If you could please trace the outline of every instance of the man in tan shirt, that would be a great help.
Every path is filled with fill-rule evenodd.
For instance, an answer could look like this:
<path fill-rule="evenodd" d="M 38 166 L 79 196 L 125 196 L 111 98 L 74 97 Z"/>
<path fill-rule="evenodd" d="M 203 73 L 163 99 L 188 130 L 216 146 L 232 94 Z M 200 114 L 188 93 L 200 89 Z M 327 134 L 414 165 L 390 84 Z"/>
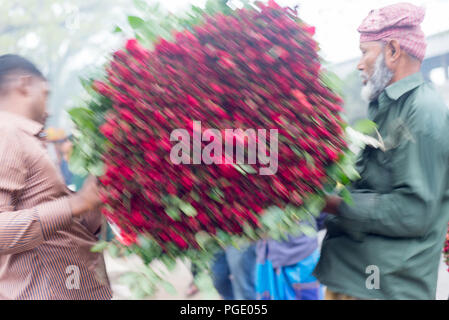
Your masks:
<path fill-rule="evenodd" d="M 67 188 L 58 169 L 50 159 L 40 138 L 47 116 L 46 109 L 47 97 L 49 93 L 48 83 L 39 70 L 26 59 L 15 55 L 2 55 L 0 59 L 0 299 L 110 299 L 112 295 L 102 254 L 90 252 L 91 247 L 98 240 L 96 236 L 100 231 L 102 219 L 98 209 L 100 203 L 96 178 L 90 177 L 86 182 L 82 190 L 74 194 Z"/>

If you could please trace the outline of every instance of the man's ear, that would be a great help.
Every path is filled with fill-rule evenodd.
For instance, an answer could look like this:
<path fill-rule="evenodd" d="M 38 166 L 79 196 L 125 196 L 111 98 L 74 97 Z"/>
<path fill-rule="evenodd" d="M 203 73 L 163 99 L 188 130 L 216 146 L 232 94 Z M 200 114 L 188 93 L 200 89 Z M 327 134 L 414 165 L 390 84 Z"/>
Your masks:
<path fill-rule="evenodd" d="M 17 90 L 23 95 L 28 95 L 30 91 L 32 83 L 33 80 L 31 76 L 27 75 L 22 75 L 17 77 Z"/>
<path fill-rule="evenodd" d="M 399 42 L 396 40 L 391 40 L 387 42 L 386 47 L 386 59 L 388 64 L 392 65 L 397 63 L 402 53 L 402 51 Z"/>

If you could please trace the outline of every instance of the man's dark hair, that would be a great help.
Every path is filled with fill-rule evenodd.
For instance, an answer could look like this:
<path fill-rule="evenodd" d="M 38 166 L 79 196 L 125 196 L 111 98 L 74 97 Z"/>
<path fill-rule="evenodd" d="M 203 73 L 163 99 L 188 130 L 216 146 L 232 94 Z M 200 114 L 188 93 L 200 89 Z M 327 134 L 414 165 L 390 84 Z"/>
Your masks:
<path fill-rule="evenodd" d="M 7 76 L 8 76 L 16 72 L 18 73 L 22 73 L 34 76 L 44 79 L 46 78 L 43 75 L 33 63 L 26 59 L 18 55 L 10 54 L 0 55 L 0 89 L 2 88 L 6 80 Z"/>

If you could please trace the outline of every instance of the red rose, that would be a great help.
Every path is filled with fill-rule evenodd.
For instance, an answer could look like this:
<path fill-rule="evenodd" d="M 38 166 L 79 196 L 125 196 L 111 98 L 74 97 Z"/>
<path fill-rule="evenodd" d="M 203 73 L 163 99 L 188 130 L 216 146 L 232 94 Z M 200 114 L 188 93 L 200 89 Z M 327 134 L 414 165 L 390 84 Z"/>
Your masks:
<path fill-rule="evenodd" d="M 123 245 L 128 246 L 129 246 L 136 243 L 137 238 L 135 234 L 132 234 L 126 233 L 122 231 L 119 236 L 118 239 Z"/>
<path fill-rule="evenodd" d="M 115 129 L 111 124 L 107 123 L 104 123 L 100 128 L 100 132 L 106 137 L 110 139 L 112 139 L 114 135 Z"/>

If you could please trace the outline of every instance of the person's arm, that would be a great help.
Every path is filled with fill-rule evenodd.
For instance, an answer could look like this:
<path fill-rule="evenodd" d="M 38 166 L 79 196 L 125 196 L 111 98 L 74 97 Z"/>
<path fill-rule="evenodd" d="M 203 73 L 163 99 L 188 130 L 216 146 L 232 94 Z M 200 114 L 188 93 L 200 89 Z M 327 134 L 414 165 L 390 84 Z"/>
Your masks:
<path fill-rule="evenodd" d="M 414 126 L 409 124 L 409 128 L 415 129 L 412 135 L 414 139 L 403 139 L 392 155 L 392 191 L 384 194 L 366 191 L 360 192 L 355 191 L 351 193 L 353 204 L 349 205 L 343 201 L 338 205 L 337 214 L 345 224 L 349 223 L 353 231 L 374 234 L 391 237 L 420 237 L 426 235 L 434 218 L 431 214 L 438 214 L 434 207 L 438 205 L 438 200 L 445 185 L 447 170 L 447 157 L 445 153 L 445 147 L 439 143 L 436 137 L 431 136 L 431 128 L 420 130 Z"/>
<path fill-rule="evenodd" d="M 68 198 L 63 198 L 36 206 L 26 210 L 14 211 L 16 198 L 24 186 L 27 173 L 27 162 L 20 138 L 15 133 L 8 130 L 1 130 L 0 145 L 0 255 L 19 253 L 34 248 L 50 237 L 59 230 L 64 230 L 70 226 L 72 219 L 72 214 Z"/>
<path fill-rule="evenodd" d="M 72 222 L 72 215 L 67 197 L 42 204 L 33 208 L 19 211 L 12 211 L 10 204 L 12 200 L 11 194 L 2 190 L 0 193 L 0 255 L 14 254 L 26 251 L 37 247 L 59 230 L 65 230 L 69 228 Z"/>
<path fill-rule="evenodd" d="M 82 216 L 81 223 L 94 235 L 98 237 L 99 237 L 104 226 L 106 226 L 105 223 L 104 217 L 101 213 L 100 210 L 92 210 Z"/>

